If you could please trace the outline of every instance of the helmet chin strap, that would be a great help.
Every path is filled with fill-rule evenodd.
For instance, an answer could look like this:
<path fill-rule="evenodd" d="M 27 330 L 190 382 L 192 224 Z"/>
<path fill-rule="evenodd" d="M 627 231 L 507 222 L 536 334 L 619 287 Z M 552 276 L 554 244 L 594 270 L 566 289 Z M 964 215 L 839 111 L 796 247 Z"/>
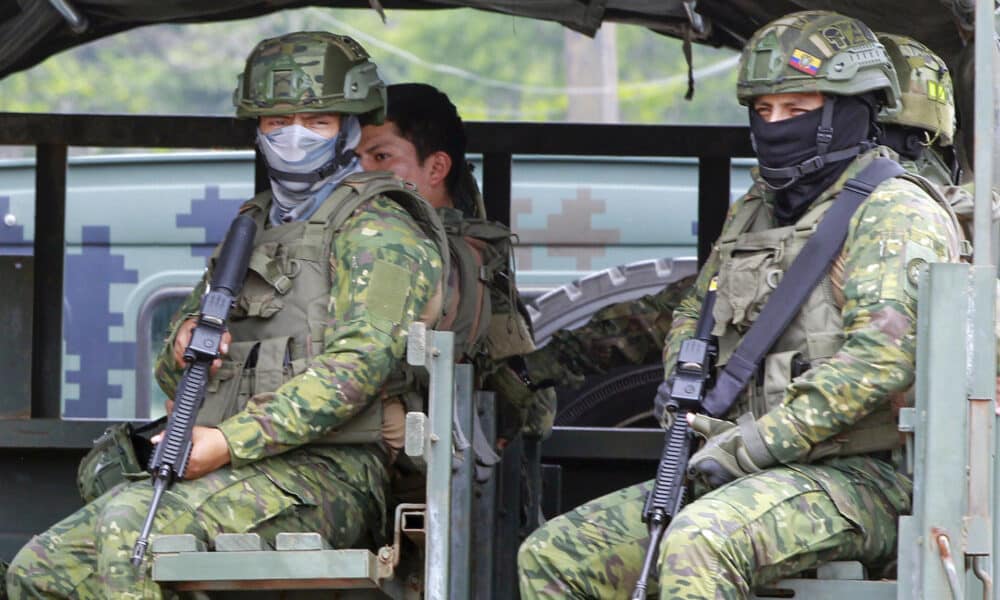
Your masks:
<path fill-rule="evenodd" d="M 797 164 L 789 167 L 774 168 L 759 165 L 759 171 L 768 187 L 773 190 L 778 191 L 785 189 L 793 185 L 803 177 L 819 170 L 828 164 L 842 161 L 856 156 L 872 147 L 870 142 L 864 141 L 852 147 L 832 152 L 828 152 L 829 147 L 833 140 L 833 128 L 832 123 L 836 96 L 824 95 L 824 102 L 821 115 L 821 122 L 816 131 L 816 155 Z M 771 185 L 768 180 L 788 180 L 780 186 Z M 751 132 L 751 142 L 756 152 L 756 143 Z"/>

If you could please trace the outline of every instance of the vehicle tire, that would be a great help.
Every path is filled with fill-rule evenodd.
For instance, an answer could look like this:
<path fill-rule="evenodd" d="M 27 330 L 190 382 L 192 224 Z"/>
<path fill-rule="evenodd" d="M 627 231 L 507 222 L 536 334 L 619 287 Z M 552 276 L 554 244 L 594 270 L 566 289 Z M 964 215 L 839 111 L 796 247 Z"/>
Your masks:
<path fill-rule="evenodd" d="M 597 272 L 542 295 L 528 306 L 537 345 L 544 345 L 556 330 L 576 328 L 586 323 L 595 312 L 607 305 L 634 299 L 659 291 L 665 286 L 697 272 L 696 259 L 646 260 Z M 657 363 L 648 365 L 623 367 L 604 374 L 587 377 L 583 386 L 573 390 L 557 388 L 559 404 L 554 424 L 562 426 L 634 427 L 657 427 L 652 415 L 652 399 L 663 376 L 663 366 Z"/>

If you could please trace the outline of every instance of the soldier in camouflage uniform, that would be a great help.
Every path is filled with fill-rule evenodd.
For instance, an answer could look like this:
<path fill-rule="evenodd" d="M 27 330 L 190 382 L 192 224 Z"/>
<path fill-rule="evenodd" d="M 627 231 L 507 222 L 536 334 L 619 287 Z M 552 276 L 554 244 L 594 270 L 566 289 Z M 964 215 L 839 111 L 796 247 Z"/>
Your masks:
<path fill-rule="evenodd" d="M 879 121 L 884 130 L 879 142 L 897 151 L 901 165 L 909 171 L 920 174 L 936 185 L 957 214 L 967 235 L 971 239 L 973 205 L 973 186 L 971 181 L 962 185 L 960 179 L 961 173 L 954 145 L 956 133 L 954 88 L 948 68 L 941 58 L 920 42 L 906 36 L 878 33 L 879 39 L 887 49 L 899 77 L 903 107 L 900 112 L 880 114 Z M 994 189 L 994 220 L 1000 218 L 1000 197 Z"/>
<path fill-rule="evenodd" d="M 897 152 L 900 164 L 910 172 L 921 175 L 936 185 L 955 211 L 965 230 L 971 228 L 972 206 L 971 184 L 957 186 L 953 146 L 955 134 L 955 112 L 953 84 L 944 61 L 923 44 L 906 36 L 878 33 L 878 38 L 886 48 L 900 81 L 902 110 L 893 112 L 881 111 L 878 119 L 883 131 L 878 141 Z M 614 367 L 649 364 L 661 358 L 664 341 L 670 328 L 673 311 L 696 278 L 690 277 L 667 285 L 661 292 L 606 307 L 595 313 L 586 325 L 574 330 L 562 330 L 555 333 L 547 345 L 524 357 L 528 375 L 532 381 L 577 387 L 586 375 L 600 374 Z M 1000 198 L 995 196 L 995 214 L 1000 217 Z"/>
<path fill-rule="evenodd" d="M 363 48 L 350 38 L 321 32 L 300 32 L 261 42 L 250 55 L 234 99 L 239 117 L 258 119 L 258 143 L 269 165 L 271 188 L 240 209 L 258 223 L 250 270 L 230 318 L 228 354 L 216 365 L 194 435 L 188 473 L 164 495 L 152 529 L 155 535 L 189 533 L 209 544 L 220 533 L 258 532 L 269 544 L 280 531 L 317 531 L 338 548 L 384 540 L 389 466 L 402 443 L 402 404 L 387 391 L 402 367 L 408 324 L 440 315 L 440 285 L 445 266 L 443 229 L 432 209 L 390 177 L 362 174 L 354 152 L 364 119 L 379 122 L 384 117 L 385 87 Z M 147 481 L 120 484 L 29 542 L 15 558 L 6 577 L 10 597 L 159 598 L 166 594 L 151 578 L 150 553 L 138 570 L 128 562 L 153 491 Z M 172 397 L 183 366 L 176 349 L 184 347 L 207 275 L 181 308 L 156 368 L 159 384 Z M 374 410 L 380 417 L 375 425 L 386 430 L 369 443 L 337 444 L 355 421 Z"/>
<path fill-rule="evenodd" d="M 949 71 L 943 60 L 923 44 L 910 37 L 892 34 L 878 33 L 878 39 L 885 47 L 896 70 L 901 90 L 902 109 L 895 112 L 884 112 L 879 119 L 883 132 L 879 139 L 880 143 L 892 148 L 899 154 L 900 164 L 909 171 L 918 173 L 939 186 L 949 186 L 958 183 L 958 164 L 953 145 L 955 136 L 955 112 L 954 89 Z"/>
<path fill-rule="evenodd" d="M 364 127 L 357 152 L 366 171 L 385 170 L 413 184 L 417 190 L 437 211 L 449 233 L 449 240 L 454 246 L 449 284 L 450 293 L 457 304 L 474 303 L 477 317 L 462 320 L 458 306 L 448 312 L 440 327 L 472 329 L 462 336 L 473 341 L 464 347 L 465 359 L 474 363 L 483 388 L 496 391 L 501 405 L 500 446 L 521 431 L 528 437 L 543 438 L 551 431 L 555 410 L 555 392 L 550 386 L 532 390 L 508 363 L 512 358 L 534 350 L 534 344 L 517 297 L 510 257 L 510 231 L 503 225 L 486 221 L 484 202 L 465 156 L 466 137 L 461 117 L 447 95 L 430 85 L 418 83 L 388 85 L 386 121 L 381 125 L 369 124 Z M 486 258 L 486 262 L 498 262 L 497 272 L 483 277 L 477 268 L 473 287 L 462 286 L 462 252 L 471 253 L 480 264 L 490 251 L 489 244 L 497 251 L 493 259 Z"/>
<path fill-rule="evenodd" d="M 674 518 L 659 548 L 659 576 L 649 592 L 663 598 L 746 598 L 755 587 L 832 560 L 858 560 L 876 569 L 895 558 L 897 516 L 909 512 L 913 483 L 896 469 L 892 457 L 899 444 L 892 407 L 914 380 L 917 289 L 908 266 L 958 259 L 958 232 L 953 218 L 914 181 L 897 177 L 881 183 L 853 214 L 841 254 L 766 357 L 762 367 L 724 421 L 699 415 L 688 420 L 706 442 L 688 461 L 695 499 Z M 786 270 L 814 226 L 847 180 L 889 150 L 871 144 L 879 106 L 899 110 L 899 88 L 886 50 L 862 22 L 829 12 L 809 11 L 784 17 L 762 27 L 747 43 L 740 61 L 737 98 L 748 107 L 760 167 L 751 190 L 731 206 L 722 234 L 690 293 L 675 312 L 665 351 L 668 375 L 681 342 L 692 335 L 710 282 L 718 277 L 715 335 L 720 342 L 718 368 L 724 365 L 770 295 L 770 282 Z M 521 598 L 622 598 L 633 589 L 649 537 L 640 516 L 649 481 L 599 498 L 547 523 L 524 542 L 518 556 Z"/>

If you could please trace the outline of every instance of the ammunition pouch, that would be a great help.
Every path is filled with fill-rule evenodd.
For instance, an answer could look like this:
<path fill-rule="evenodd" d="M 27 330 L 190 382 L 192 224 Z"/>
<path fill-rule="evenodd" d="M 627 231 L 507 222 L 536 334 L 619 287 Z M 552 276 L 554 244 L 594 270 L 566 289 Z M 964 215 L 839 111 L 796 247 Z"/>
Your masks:
<path fill-rule="evenodd" d="M 119 423 L 111 426 L 94 442 L 94 446 L 83 458 L 78 466 L 77 483 L 82 500 L 89 503 L 120 483 L 132 479 L 146 477 L 146 467 L 153 450 L 150 438 L 165 427 L 166 416 L 135 428 L 132 423 Z"/>

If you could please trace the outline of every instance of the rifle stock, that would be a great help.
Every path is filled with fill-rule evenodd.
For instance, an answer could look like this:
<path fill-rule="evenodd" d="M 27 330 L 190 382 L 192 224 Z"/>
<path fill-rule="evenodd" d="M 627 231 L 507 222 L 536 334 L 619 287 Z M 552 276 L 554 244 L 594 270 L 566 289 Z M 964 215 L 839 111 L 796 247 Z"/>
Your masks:
<path fill-rule="evenodd" d="M 231 225 L 218 258 L 209 289 L 202 298 L 198 321 L 184 354 L 187 365 L 178 386 L 173 410 L 169 417 L 165 431 L 150 460 L 149 466 L 154 492 L 142 529 L 134 547 L 131 562 L 136 567 L 141 565 L 148 543 L 148 538 L 162 494 L 178 479 L 183 479 L 191 452 L 193 428 L 204 399 L 212 362 L 219 356 L 219 347 L 225 330 L 229 311 L 242 286 L 248 266 L 257 225 L 249 216 L 239 216 Z"/>

